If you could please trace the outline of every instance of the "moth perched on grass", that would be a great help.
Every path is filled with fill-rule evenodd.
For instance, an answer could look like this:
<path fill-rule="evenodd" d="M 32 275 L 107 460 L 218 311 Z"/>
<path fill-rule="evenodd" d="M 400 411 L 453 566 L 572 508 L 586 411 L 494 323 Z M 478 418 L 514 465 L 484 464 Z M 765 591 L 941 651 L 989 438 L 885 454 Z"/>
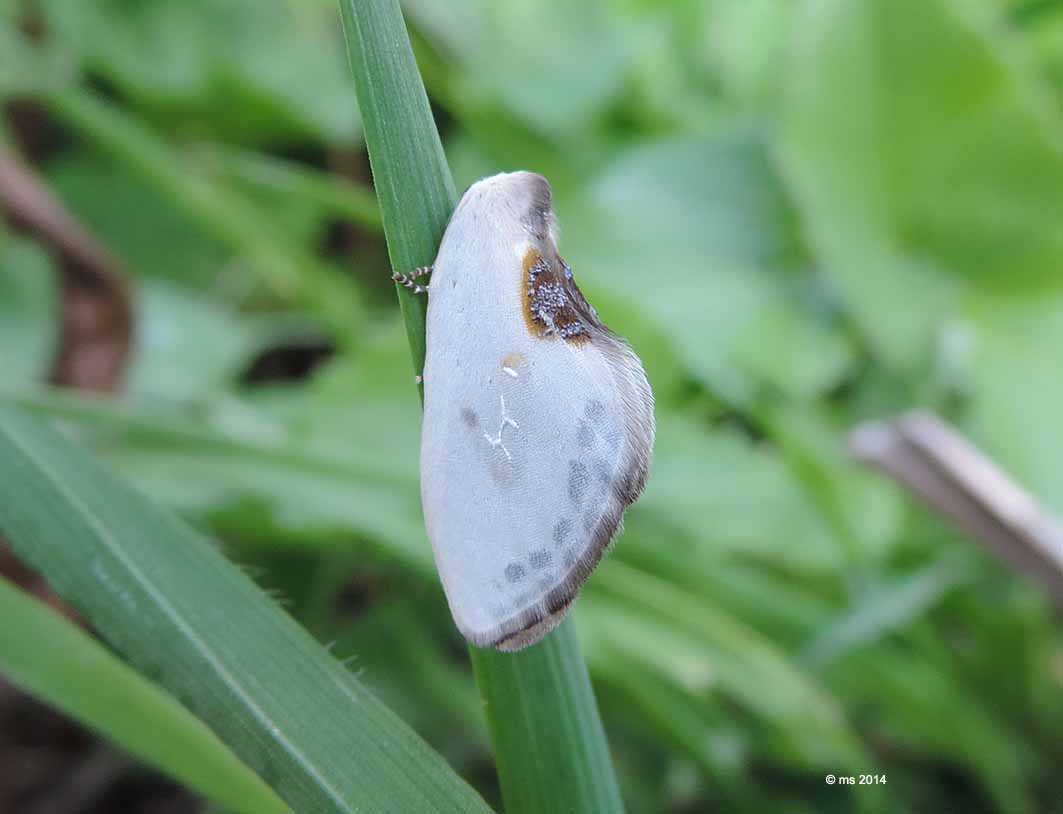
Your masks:
<path fill-rule="evenodd" d="M 514 651 L 536 642 L 558 624 L 617 533 L 625 509 L 641 494 L 647 477 L 655 430 L 653 396 L 641 362 L 625 341 L 608 330 L 576 285 L 572 270 L 557 252 L 557 228 L 548 181 L 533 172 L 513 172 L 480 180 L 466 192 L 451 218 L 433 266 L 394 279 L 418 292 L 428 291 L 421 470 L 421 489 L 426 528 L 453 616 L 464 637 L 478 646 Z M 415 282 L 431 274 L 428 286 Z"/>

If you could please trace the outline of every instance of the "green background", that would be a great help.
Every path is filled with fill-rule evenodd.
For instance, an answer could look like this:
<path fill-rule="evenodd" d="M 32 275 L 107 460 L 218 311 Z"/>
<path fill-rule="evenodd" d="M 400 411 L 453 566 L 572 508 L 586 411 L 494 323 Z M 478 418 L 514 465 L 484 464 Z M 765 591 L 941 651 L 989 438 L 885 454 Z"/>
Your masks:
<path fill-rule="evenodd" d="M 1063 3 L 966 0 L 506 0 L 411 0 L 402 6 L 458 189 L 496 170 L 534 169 L 551 179 L 565 254 L 590 301 L 642 356 L 658 400 L 658 443 L 649 487 L 573 612 L 629 811 L 1063 811 L 1063 626 L 1044 593 L 846 455 L 845 436 L 857 422 L 926 406 L 951 419 L 1050 508 L 1063 513 Z M 36 111 L 35 165 L 57 195 L 121 260 L 135 287 L 136 341 L 121 396 L 100 401 L 43 387 L 55 343 L 55 276 L 44 248 L 10 231 L 0 232 L 0 398 L 49 417 L 144 491 L 205 531 L 291 601 L 290 612 L 340 655 L 356 654 L 361 679 L 494 805 L 498 799 L 484 720 L 464 649 L 450 621 L 421 525 L 417 477 L 420 409 L 393 289 L 335 5 L 327 0 L 4 2 L 0 18 L 0 95 Z M 826 787 L 825 773 L 887 775 L 880 789 Z M 294 356 L 294 370 L 263 361 Z M 42 34 L 24 33 L 27 12 Z"/>

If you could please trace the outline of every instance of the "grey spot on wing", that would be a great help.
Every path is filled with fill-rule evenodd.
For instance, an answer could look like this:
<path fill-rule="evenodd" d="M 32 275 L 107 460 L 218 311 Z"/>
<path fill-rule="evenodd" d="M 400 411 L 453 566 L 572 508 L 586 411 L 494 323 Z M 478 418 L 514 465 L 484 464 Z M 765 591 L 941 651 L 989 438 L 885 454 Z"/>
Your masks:
<path fill-rule="evenodd" d="M 569 478 L 568 485 L 570 498 L 577 506 L 581 504 L 589 483 L 589 475 L 588 470 L 585 464 L 579 461 L 571 460 L 569 463 Z"/>
<path fill-rule="evenodd" d="M 571 549 L 565 552 L 563 560 L 565 567 L 570 567 L 577 561 L 577 557 L 574 551 Z"/>
<path fill-rule="evenodd" d="M 521 465 L 509 452 L 504 442 L 503 432 L 513 433 L 513 427 L 504 423 L 500 428 L 497 439 L 493 439 L 484 431 L 478 415 L 469 405 L 460 409 L 460 418 L 470 442 L 474 447 L 474 453 L 488 471 L 493 481 L 500 487 L 504 489 L 512 488 L 521 476 Z"/>
<path fill-rule="evenodd" d="M 532 568 L 539 570 L 543 569 L 549 566 L 552 560 L 552 555 L 547 549 L 541 549 L 532 552 L 529 556 L 529 562 Z"/>
<path fill-rule="evenodd" d="M 587 403 L 584 413 L 586 417 L 596 424 L 600 424 L 605 420 L 607 413 L 605 406 L 601 401 L 593 400 Z"/>
<path fill-rule="evenodd" d="M 520 474 L 520 468 L 515 458 L 507 457 L 504 450 L 500 448 L 488 448 L 486 452 L 488 459 L 488 468 L 493 481 L 502 488 L 512 488 Z"/>
<path fill-rule="evenodd" d="M 552 534 L 552 538 L 556 546 L 560 548 L 566 544 L 573 530 L 571 520 L 567 518 L 561 518 L 555 525 Z"/>
<path fill-rule="evenodd" d="M 588 449 L 593 446 L 596 439 L 596 435 L 594 430 L 586 420 L 580 419 L 577 425 L 577 442 L 580 447 L 584 449 Z"/>
<path fill-rule="evenodd" d="M 612 468 L 605 459 L 599 456 L 594 456 L 591 461 L 596 477 L 600 484 L 607 485 L 612 482 Z"/>
<path fill-rule="evenodd" d="M 517 583 L 521 581 L 525 578 L 525 570 L 522 565 L 515 563 L 511 563 L 505 567 L 505 576 L 510 583 Z"/>

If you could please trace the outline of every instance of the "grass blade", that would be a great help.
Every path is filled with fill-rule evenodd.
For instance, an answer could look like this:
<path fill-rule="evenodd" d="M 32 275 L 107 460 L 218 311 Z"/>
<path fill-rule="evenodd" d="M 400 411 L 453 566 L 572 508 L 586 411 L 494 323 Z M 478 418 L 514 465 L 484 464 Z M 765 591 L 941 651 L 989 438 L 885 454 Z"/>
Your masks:
<path fill-rule="evenodd" d="M 17 685 L 93 729 L 144 762 L 158 768 L 215 803 L 242 814 L 281 814 L 290 810 L 261 779 L 247 768 L 206 726 L 165 693 L 123 663 L 78 626 L 4 580 L 0 579 L 0 671 Z"/>
<path fill-rule="evenodd" d="M 397 0 L 340 0 L 341 17 L 370 161 L 392 268 L 403 273 L 433 262 L 445 226 L 458 199 Z M 396 285 L 416 374 L 422 373 L 425 354 L 424 328 L 427 303 L 406 289 Z"/>
<path fill-rule="evenodd" d="M 356 811 L 449 812 L 489 811 L 483 802 L 432 750 L 342 668 L 340 664 L 199 535 L 156 506 L 45 425 L 14 408 L 0 407 L 0 528 L 21 558 L 46 576 L 59 594 L 76 606 L 113 645 L 182 700 L 298 812 L 349 814 Z"/>
<path fill-rule="evenodd" d="M 195 146 L 195 160 L 215 174 L 256 188 L 291 198 L 315 207 L 321 207 L 333 215 L 346 218 L 364 228 L 379 231 L 381 226 L 378 202 L 368 186 L 357 184 L 345 178 L 307 167 L 297 163 L 270 155 L 218 143 L 206 143 Z"/>
<path fill-rule="evenodd" d="M 479 688 L 487 703 L 489 721 L 507 812 L 529 811 L 621 811 L 622 807 L 617 782 L 587 671 L 570 621 L 565 623 L 538 645 L 512 655 L 470 648 Z M 432 262 L 457 197 L 397 0 L 339 0 L 344 30 L 391 261 L 395 270 L 404 272 Z M 401 287 L 399 296 L 416 373 L 423 369 L 425 304 Z"/>
<path fill-rule="evenodd" d="M 253 530 L 252 539 L 244 539 L 245 530 L 238 528 L 225 532 L 231 540 L 266 545 L 290 533 L 299 539 L 298 547 L 313 546 L 332 551 L 349 543 L 351 532 L 364 536 L 366 543 L 421 577 L 432 578 L 435 572 L 430 551 L 422 544 L 420 526 L 412 516 L 412 506 L 417 500 L 417 482 L 367 458 L 360 460 L 304 448 L 291 441 L 270 442 L 226 434 L 175 415 L 163 415 L 134 404 L 57 389 L 27 388 L 10 391 L 0 385 L 0 402 L 16 405 L 35 414 L 57 419 L 75 432 L 122 473 L 138 475 L 140 487 L 180 513 L 199 511 L 198 498 L 188 496 L 187 484 L 195 484 L 195 491 L 217 507 L 236 497 L 265 501 L 285 514 L 284 522 Z M 175 483 L 184 498 L 175 505 L 158 496 Z"/>
<path fill-rule="evenodd" d="M 622 811 L 623 806 L 595 699 L 571 618 L 566 620 L 538 645 L 511 655 L 471 647 L 474 669 L 484 698 L 490 733 L 495 748 L 506 813 L 555 811 L 588 812 Z"/>
<path fill-rule="evenodd" d="M 86 91 L 66 90 L 47 96 L 49 111 L 139 175 L 193 218 L 203 229 L 246 259 L 268 291 L 283 300 L 295 301 L 324 316 L 330 329 L 343 341 L 351 341 L 351 324 L 360 306 L 358 288 L 325 266 L 302 248 L 279 236 L 264 213 L 244 197 L 233 193 L 193 167 L 164 138 L 118 106 Z"/>

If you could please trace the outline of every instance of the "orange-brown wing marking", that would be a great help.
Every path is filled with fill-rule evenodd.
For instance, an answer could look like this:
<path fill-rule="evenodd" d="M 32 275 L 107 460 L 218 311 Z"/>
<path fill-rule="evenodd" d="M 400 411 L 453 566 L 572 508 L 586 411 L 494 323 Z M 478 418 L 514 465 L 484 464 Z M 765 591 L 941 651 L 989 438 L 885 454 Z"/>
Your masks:
<path fill-rule="evenodd" d="M 589 340 L 593 331 L 603 327 L 594 309 L 589 304 L 575 283 L 571 269 L 555 252 L 545 254 L 533 248 L 527 251 L 523 259 L 521 285 L 523 315 L 529 332 L 539 338 L 557 336 L 571 343 L 581 343 Z"/>

